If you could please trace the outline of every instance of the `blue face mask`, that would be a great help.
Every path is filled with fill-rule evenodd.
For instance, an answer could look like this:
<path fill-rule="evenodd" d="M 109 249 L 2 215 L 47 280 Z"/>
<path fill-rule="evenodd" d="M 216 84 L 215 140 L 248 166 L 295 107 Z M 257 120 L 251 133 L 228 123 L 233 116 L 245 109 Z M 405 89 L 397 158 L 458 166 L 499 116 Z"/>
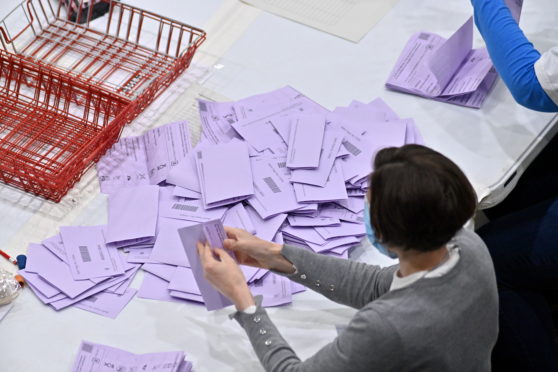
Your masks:
<path fill-rule="evenodd" d="M 370 211 L 369 213 L 370 207 L 369 203 L 367 199 L 365 199 L 364 217 L 367 236 L 369 241 L 379 252 L 391 258 L 398 258 L 397 254 L 388 250 L 385 246 L 378 241 L 375 235 L 375 232 L 371 224 Z"/>

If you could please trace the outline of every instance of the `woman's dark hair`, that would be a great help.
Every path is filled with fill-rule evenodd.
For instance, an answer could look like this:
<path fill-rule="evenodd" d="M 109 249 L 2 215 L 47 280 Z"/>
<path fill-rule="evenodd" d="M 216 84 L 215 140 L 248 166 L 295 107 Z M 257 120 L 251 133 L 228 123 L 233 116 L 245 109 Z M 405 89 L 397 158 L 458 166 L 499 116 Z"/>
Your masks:
<path fill-rule="evenodd" d="M 371 223 L 380 242 L 389 246 L 395 246 L 405 250 L 432 251 L 446 244 L 455 234 L 475 213 L 477 202 L 475 191 L 466 177 L 456 164 L 440 153 L 421 145 L 406 145 L 399 148 L 385 148 L 378 152 L 374 161 L 374 170 L 369 179 L 370 193 L 370 209 Z"/>

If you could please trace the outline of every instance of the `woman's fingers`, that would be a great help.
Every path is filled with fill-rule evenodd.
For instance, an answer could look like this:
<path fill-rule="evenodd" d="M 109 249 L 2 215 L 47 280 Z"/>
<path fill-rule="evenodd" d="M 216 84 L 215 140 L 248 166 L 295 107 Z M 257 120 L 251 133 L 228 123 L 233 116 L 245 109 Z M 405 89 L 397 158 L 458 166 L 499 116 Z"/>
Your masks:
<path fill-rule="evenodd" d="M 225 249 L 234 251 L 237 250 L 237 240 L 229 238 L 224 240 L 223 245 Z"/>
<path fill-rule="evenodd" d="M 239 229 L 227 226 L 224 226 L 225 233 L 226 233 L 229 239 L 237 240 L 238 239 L 239 231 L 240 231 Z"/>

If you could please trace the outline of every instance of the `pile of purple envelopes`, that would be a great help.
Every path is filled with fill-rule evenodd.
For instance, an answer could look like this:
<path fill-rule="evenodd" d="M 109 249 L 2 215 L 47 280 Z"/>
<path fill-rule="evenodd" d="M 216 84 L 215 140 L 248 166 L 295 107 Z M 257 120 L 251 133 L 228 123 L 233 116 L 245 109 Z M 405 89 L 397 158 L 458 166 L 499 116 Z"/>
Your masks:
<path fill-rule="evenodd" d="M 81 344 L 73 366 L 71 372 L 100 371 L 148 371 L 171 372 L 190 372 L 193 364 L 186 360 L 184 352 L 180 351 L 172 352 L 164 352 L 141 354 L 136 354 L 119 349 L 89 342 L 83 341 Z"/>
<path fill-rule="evenodd" d="M 244 229 L 265 240 L 296 245 L 319 253 L 347 259 L 349 249 L 357 245 L 365 234 L 362 212 L 373 155 L 381 148 L 423 142 L 412 118 L 401 119 L 379 98 L 367 104 L 355 101 L 348 106 L 329 111 L 289 86 L 278 90 L 232 102 L 198 101 L 203 130 L 200 141 L 194 147 L 186 122 L 176 122 L 152 130 L 140 136 L 122 138 L 99 162 L 97 168 L 102 191 L 108 194 L 108 223 L 104 226 L 82 227 L 60 227 L 60 234 L 29 247 L 28 266 L 22 273 L 42 301 L 58 310 L 70 305 L 114 317 L 136 293 L 129 286 L 140 264 L 143 270 L 143 281 L 137 297 L 167 301 L 205 303 L 209 310 L 227 306 L 227 302 L 209 301 L 207 285 L 199 275 L 193 240 L 203 236 L 204 230 L 215 228 L 214 245 L 222 244 L 222 225 Z M 264 307 L 291 303 L 292 294 L 305 289 L 286 278 L 263 269 L 241 266 L 253 294 L 262 294 Z"/>

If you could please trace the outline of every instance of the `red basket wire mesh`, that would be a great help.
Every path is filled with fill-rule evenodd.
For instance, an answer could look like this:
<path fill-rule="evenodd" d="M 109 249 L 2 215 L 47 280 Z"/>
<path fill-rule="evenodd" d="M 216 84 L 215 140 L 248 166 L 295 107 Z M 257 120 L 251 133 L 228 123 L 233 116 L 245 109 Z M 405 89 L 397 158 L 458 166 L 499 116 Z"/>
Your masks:
<path fill-rule="evenodd" d="M 205 38 L 205 33 L 201 30 L 119 2 L 112 2 L 107 16 L 81 24 L 69 21 L 67 13 L 60 2 L 55 7 L 50 0 L 25 0 L 0 22 L 0 179 L 4 182 L 54 201 L 58 202 L 83 174 L 118 138 L 123 127 L 142 111 L 188 67 L 196 50 Z"/>

